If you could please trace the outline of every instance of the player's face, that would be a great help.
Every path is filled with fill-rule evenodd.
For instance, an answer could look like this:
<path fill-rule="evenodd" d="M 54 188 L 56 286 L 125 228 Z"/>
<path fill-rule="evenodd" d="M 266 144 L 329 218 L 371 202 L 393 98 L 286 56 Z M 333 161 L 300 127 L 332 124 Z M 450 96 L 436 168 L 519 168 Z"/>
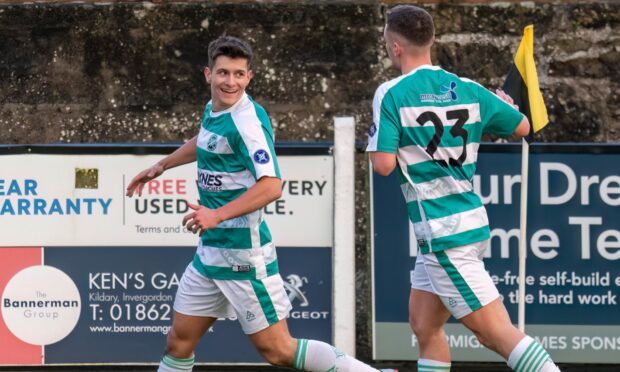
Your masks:
<path fill-rule="evenodd" d="M 206 80 L 210 84 L 211 88 L 212 110 L 217 111 L 225 110 L 239 101 L 243 94 L 252 77 L 252 72 L 248 67 L 248 61 L 244 58 L 232 58 L 225 56 L 218 56 L 212 68 L 206 67 L 204 72 Z"/>

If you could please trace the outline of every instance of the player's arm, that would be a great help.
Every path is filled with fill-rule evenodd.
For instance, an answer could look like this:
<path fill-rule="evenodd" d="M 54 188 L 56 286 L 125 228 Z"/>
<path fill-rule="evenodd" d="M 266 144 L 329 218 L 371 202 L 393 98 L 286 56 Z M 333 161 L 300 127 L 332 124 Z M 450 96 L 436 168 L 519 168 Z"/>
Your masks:
<path fill-rule="evenodd" d="M 515 130 L 511 136 L 517 139 L 527 136 L 530 132 L 530 124 L 528 118 L 524 115 L 522 115 L 522 119 L 515 129 Z M 497 96 L 512 106 L 517 110 L 520 108 L 515 104 L 513 99 L 501 89 L 497 89 L 496 92 Z"/>
<path fill-rule="evenodd" d="M 130 197 L 137 193 L 140 197 L 145 184 L 151 180 L 157 177 L 167 170 L 196 160 L 196 156 L 197 136 L 195 136 L 172 153 L 161 160 L 152 166 L 138 173 L 129 183 L 126 190 L 126 195 Z"/>
<path fill-rule="evenodd" d="M 199 231 L 201 235 L 204 231 L 215 227 L 224 221 L 244 215 L 255 211 L 264 207 L 281 196 L 281 180 L 276 177 L 270 177 L 266 176 L 261 178 L 251 187 L 236 199 L 215 210 L 189 203 L 188 204 L 194 211 L 184 217 L 183 222 L 187 229 L 195 233 Z"/>
<path fill-rule="evenodd" d="M 517 138 L 525 136 L 529 134 L 529 120 L 520 112 L 510 96 L 498 89 L 495 94 L 483 87 L 479 85 L 479 93 L 481 120 L 484 126 L 482 132 L 495 134 L 504 137 L 509 137 L 513 136 Z"/>
<path fill-rule="evenodd" d="M 401 135 L 399 119 L 395 114 L 399 110 L 392 96 L 386 90 L 385 85 L 381 85 L 376 92 L 373 101 L 373 125 L 369 134 L 368 145 L 366 150 L 369 154 L 373 170 L 380 175 L 387 176 L 395 169 L 397 162 L 396 155 Z"/>
<path fill-rule="evenodd" d="M 519 124 L 515 130 L 513 134 L 513 137 L 517 138 L 521 138 L 527 136 L 530 132 L 530 125 L 529 121 L 525 115 L 524 115 L 522 120 Z"/>
<path fill-rule="evenodd" d="M 372 164 L 373 170 L 377 173 L 382 176 L 386 176 L 390 175 L 395 168 L 397 163 L 396 160 L 396 155 L 392 153 L 382 152 L 369 152 L 369 156 Z"/>

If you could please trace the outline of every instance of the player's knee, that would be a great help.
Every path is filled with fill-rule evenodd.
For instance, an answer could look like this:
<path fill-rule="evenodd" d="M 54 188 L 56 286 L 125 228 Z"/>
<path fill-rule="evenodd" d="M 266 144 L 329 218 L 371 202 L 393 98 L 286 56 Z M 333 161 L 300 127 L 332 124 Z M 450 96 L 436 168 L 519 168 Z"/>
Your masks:
<path fill-rule="evenodd" d="M 290 355 L 285 348 L 272 345 L 267 346 L 261 346 L 257 347 L 257 351 L 261 354 L 266 361 L 272 365 L 285 367 L 286 366 L 291 366 L 293 363 L 294 355 Z"/>
<path fill-rule="evenodd" d="M 446 336 L 442 326 L 434 325 L 428 322 L 426 322 L 420 317 L 414 317 L 410 317 L 410 325 L 420 345 L 430 345 L 435 344 L 439 342 L 445 341 Z"/>
<path fill-rule="evenodd" d="M 475 335 L 477 339 L 483 346 L 492 350 L 496 351 L 497 341 L 502 338 L 505 334 L 505 330 L 501 327 L 497 327 L 493 322 L 481 323 L 480 322 L 467 325 L 469 329 Z"/>
<path fill-rule="evenodd" d="M 429 334 L 430 330 L 427 322 L 424 322 L 424 320 L 417 316 L 413 314 L 410 314 L 409 319 L 409 321 L 411 328 L 418 338 L 423 335 Z"/>
<path fill-rule="evenodd" d="M 282 354 L 278 353 L 269 353 L 265 358 L 271 365 L 283 367 L 290 366 L 291 364 L 287 358 Z"/>
<path fill-rule="evenodd" d="M 177 344 L 181 343 L 182 339 L 181 335 L 177 332 L 176 332 L 174 328 L 171 328 L 167 336 L 167 347 L 173 347 Z"/>
<path fill-rule="evenodd" d="M 478 335 L 477 338 L 480 343 L 485 347 L 492 350 L 495 350 L 495 344 L 489 339 Z"/>
<path fill-rule="evenodd" d="M 493 338 L 480 332 L 474 331 L 473 332 L 479 342 L 485 347 L 492 350 L 496 350 L 495 345 L 494 341 L 493 343 Z"/>

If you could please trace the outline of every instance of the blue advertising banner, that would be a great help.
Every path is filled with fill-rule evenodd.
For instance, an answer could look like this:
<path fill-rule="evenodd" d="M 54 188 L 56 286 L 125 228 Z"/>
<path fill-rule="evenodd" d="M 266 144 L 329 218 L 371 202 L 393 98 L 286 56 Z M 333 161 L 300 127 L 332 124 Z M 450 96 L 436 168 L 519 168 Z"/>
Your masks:
<path fill-rule="evenodd" d="M 546 144 L 532 147 L 530 160 L 527 238 L 526 294 L 526 332 L 537 338 L 557 362 L 594 363 L 620 363 L 620 265 L 620 207 L 620 146 L 557 146 Z M 418 354 L 415 340 L 407 322 L 407 304 L 410 287 L 409 272 L 413 267 L 417 252 L 410 250 L 409 242 L 414 234 L 408 223 L 404 202 L 396 175 L 388 177 L 372 176 L 373 253 L 374 269 L 373 273 L 374 329 L 374 355 L 376 359 L 415 360 Z M 478 160 L 478 171 L 473 181 L 476 192 L 480 195 L 488 213 L 491 230 L 491 244 L 485 255 L 485 264 L 500 292 L 513 322 L 517 320 L 520 180 L 520 154 L 516 146 L 483 145 Z M 469 331 L 451 318 L 446 330 L 454 361 L 499 361 L 499 357 L 484 348 Z"/>
<path fill-rule="evenodd" d="M 45 347 L 45 364 L 66 363 L 121 363 L 156 362 L 161 357 L 171 323 L 173 299 L 181 276 L 194 254 L 195 248 L 171 247 L 53 247 L 45 249 L 45 265 L 59 269 L 69 276 L 77 286 L 81 298 L 82 310 L 75 328 L 65 339 Z M 289 315 L 289 326 L 291 333 L 328 342 L 332 340 L 331 325 L 331 248 L 279 248 L 278 252 L 281 271 L 293 308 Z M 235 320 L 222 319 L 217 321 L 196 349 L 196 362 L 241 363 L 263 362 Z"/>

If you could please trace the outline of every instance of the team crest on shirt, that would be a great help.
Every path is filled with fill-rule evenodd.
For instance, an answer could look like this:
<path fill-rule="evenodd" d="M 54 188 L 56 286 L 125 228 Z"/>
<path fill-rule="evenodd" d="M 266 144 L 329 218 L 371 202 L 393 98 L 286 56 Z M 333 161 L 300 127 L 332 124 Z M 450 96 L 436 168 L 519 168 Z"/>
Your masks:
<path fill-rule="evenodd" d="M 219 134 L 213 133 L 203 128 L 200 132 L 198 136 L 197 143 L 197 147 L 207 152 L 218 154 L 233 154 L 233 151 L 230 146 L 226 137 Z"/>
<path fill-rule="evenodd" d="M 266 150 L 260 149 L 253 154 L 253 158 L 256 163 L 262 164 L 266 164 L 270 161 L 270 157 L 268 152 Z"/>
<path fill-rule="evenodd" d="M 209 138 L 207 142 L 207 150 L 211 152 L 213 152 L 216 150 L 217 146 L 218 137 L 216 134 L 212 134 Z"/>
<path fill-rule="evenodd" d="M 458 99 L 457 93 L 456 92 L 457 84 L 454 80 L 448 85 L 441 85 L 439 89 L 440 94 L 430 93 L 419 94 L 419 98 L 421 102 L 440 103 L 447 103 L 455 101 Z"/>

